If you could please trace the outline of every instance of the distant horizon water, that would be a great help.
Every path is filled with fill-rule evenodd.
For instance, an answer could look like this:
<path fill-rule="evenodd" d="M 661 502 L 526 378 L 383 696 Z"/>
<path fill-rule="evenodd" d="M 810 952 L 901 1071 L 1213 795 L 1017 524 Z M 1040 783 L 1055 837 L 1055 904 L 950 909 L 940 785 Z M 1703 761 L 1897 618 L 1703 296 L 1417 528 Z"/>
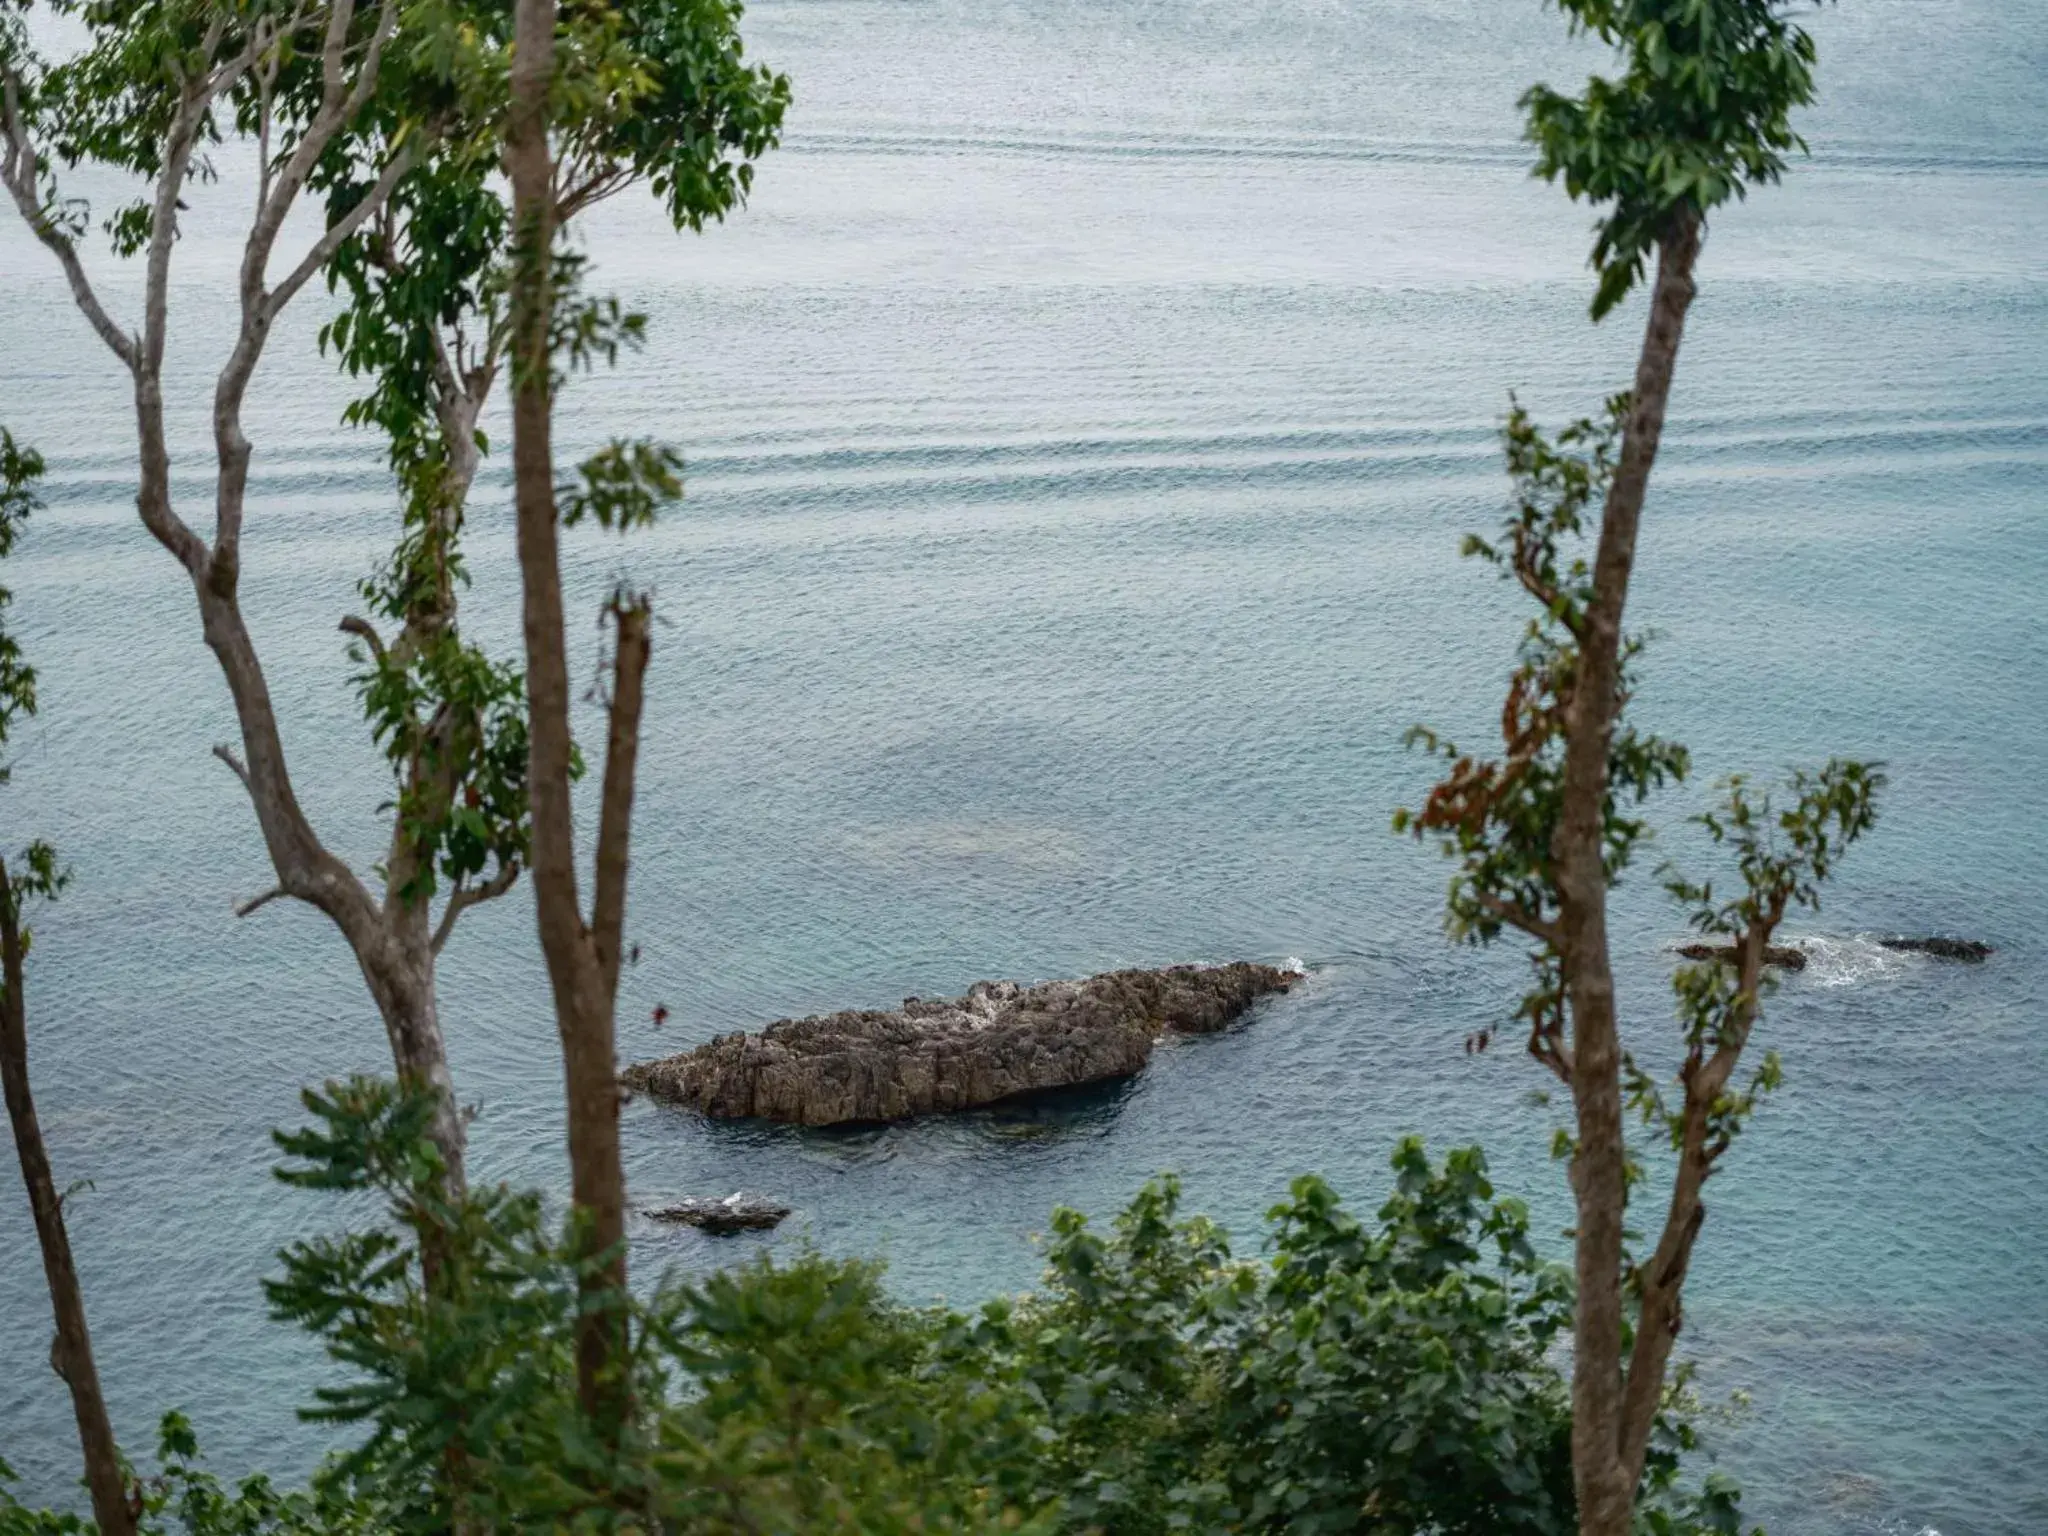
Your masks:
<path fill-rule="evenodd" d="M 779 1017 L 1138 964 L 1298 957 L 1309 981 L 1223 1036 L 1172 1043 L 1135 1082 L 1045 1105 L 838 1134 L 719 1124 L 635 1101 L 625 1131 L 636 1197 L 762 1190 L 796 1207 L 782 1232 L 727 1241 L 636 1225 L 639 1275 L 798 1243 L 886 1258 L 898 1294 L 966 1303 L 1033 1284 L 1054 1205 L 1107 1216 L 1163 1168 L 1249 1252 L 1291 1176 L 1320 1171 L 1362 1212 L 1379 1204 L 1394 1141 L 1478 1142 L 1559 1255 L 1569 1208 L 1542 1077 L 1512 1035 L 1468 1058 L 1462 1038 L 1512 1012 L 1523 962 L 1444 941 L 1442 862 L 1388 830 L 1432 776 L 1400 738 L 1412 722 L 1487 736 L 1524 611 L 1456 546 L 1504 506 L 1497 431 L 1511 394 L 1552 425 L 1627 384 L 1642 305 L 1589 324 L 1588 211 L 1529 178 L 1513 102 L 1532 80 L 1574 81 L 1596 63 L 1539 4 L 1409 0 L 763 0 L 747 11 L 749 53 L 794 77 L 789 134 L 728 226 L 680 239 L 631 194 L 591 219 L 592 282 L 651 314 L 649 351 L 564 397 L 564 455 L 621 431 L 667 438 L 688 457 L 688 501 L 645 537 L 570 542 L 570 612 L 588 616 L 618 570 L 652 583 L 659 606 L 635 853 L 620 1053 L 642 1059 Z M 2038 1195 L 2048 1130 L 2045 762 L 2048 754 L 2048 9 L 1975 0 L 1855 0 L 1808 17 L 1822 49 L 1810 161 L 1713 219 L 1646 521 L 1632 619 L 1652 632 L 1636 715 L 1694 749 L 1695 779 L 1652 804 L 1660 842 L 1616 900 L 1614 947 L 1629 1027 L 1648 1060 L 1675 1060 L 1667 973 L 1684 925 L 1647 876 L 1659 856 L 1716 869 L 1685 823 L 1720 776 L 1864 755 L 1889 765 L 1879 824 L 1795 938 L 1813 958 L 1768 1004 L 1787 1076 L 1712 1186 L 1682 1341 L 1710 1400 L 1751 1399 L 1712 1425 L 1711 1448 L 1774 1536 L 2022 1536 L 2048 1529 L 2048 1258 Z M 35 1082 L 59 1178 L 95 1181 L 67 1207 L 118 1434 L 144 1455 L 165 1407 L 187 1410 L 216 1471 L 303 1477 L 330 1440 L 292 1415 L 326 1367 L 305 1340 L 266 1320 L 259 1285 L 281 1243 L 342 1219 L 268 1173 L 302 1085 L 389 1063 L 349 951 L 318 915 L 277 903 L 240 922 L 231 907 L 270 884 L 247 802 L 208 750 L 234 723 L 182 576 L 137 524 L 128 396 L 45 257 L 11 216 L 0 220 L 0 421 L 50 459 L 47 502 L 6 572 L 44 700 L 5 791 L 10 843 L 51 838 L 77 880 L 38 924 L 30 1007 Z M 394 535 L 396 499 L 377 438 L 339 425 L 349 389 L 312 340 L 328 299 L 309 292 L 282 322 L 256 386 L 244 595 L 308 813 L 358 868 L 377 858 L 386 777 L 354 705 L 337 621 Z M 471 915 L 442 960 L 442 1004 L 477 1177 L 565 1190 L 556 1039 L 524 892 Z M 11 1174 L 0 1197 L 0 1447 L 32 1500 L 71 1500 L 77 1458 L 28 1217 Z M 209 494 L 208 407 L 241 203 L 198 188 L 174 269 L 176 494 Z M 517 654 L 503 401 L 471 512 L 465 626 L 499 655 Z M 1959 934 L 1997 946 L 1981 966 L 1887 952 L 1877 936 Z"/>

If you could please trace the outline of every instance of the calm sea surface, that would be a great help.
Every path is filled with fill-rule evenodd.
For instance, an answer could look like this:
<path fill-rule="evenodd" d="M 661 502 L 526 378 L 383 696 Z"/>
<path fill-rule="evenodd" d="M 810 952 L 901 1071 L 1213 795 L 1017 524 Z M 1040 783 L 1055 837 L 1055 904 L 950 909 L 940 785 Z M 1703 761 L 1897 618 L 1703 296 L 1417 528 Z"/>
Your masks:
<path fill-rule="evenodd" d="M 653 315 L 651 351 L 568 400 L 569 449 L 619 430 L 666 436 L 691 459 L 687 508 L 628 546 L 574 541 L 577 611 L 621 568 L 657 584 L 662 609 L 636 852 L 622 1050 L 645 1057 L 781 1015 L 1144 962 L 1298 956 L 1313 980 L 1236 1033 L 1167 1048 L 1137 1084 L 1059 1108 L 831 1136 L 714 1127 L 641 1103 L 629 1110 L 630 1174 L 641 1196 L 761 1188 L 798 1206 L 783 1240 L 886 1255 L 903 1294 L 966 1301 L 1031 1284 L 1052 1205 L 1108 1212 L 1162 1167 L 1253 1247 L 1262 1210 L 1309 1168 L 1372 1205 L 1395 1137 L 1480 1141 L 1554 1234 L 1567 1215 L 1537 1069 L 1512 1049 L 1467 1059 L 1460 1038 L 1511 1008 L 1520 962 L 1451 950 L 1437 931 L 1444 869 L 1386 829 L 1428 776 L 1397 740 L 1414 719 L 1485 733 L 1521 614 L 1454 546 L 1502 504 L 1494 431 L 1511 391 L 1553 422 L 1627 382 L 1641 309 L 1587 325 L 1586 213 L 1526 178 L 1512 101 L 1528 81 L 1583 72 L 1555 17 L 1507 0 L 1116 0 L 1086 4 L 774 0 L 748 17 L 753 51 L 794 74 L 799 104 L 748 213 L 706 238 L 677 239 L 630 199 L 590 223 L 599 279 Z M 1681 826 L 1714 776 L 1857 752 L 1891 764 L 1882 827 L 1799 934 L 1819 956 L 1770 1009 L 1788 1080 L 1716 1182 L 1686 1333 L 1710 1391 L 1753 1396 L 1714 1443 L 1778 1534 L 1987 1536 L 2048 1530 L 2048 1044 L 2048 791 L 2048 7 L 2000 0 L 1857 0 L 1816 16 L 1824 100 L 1808 119 L 1813 161 L 1714 224 L 1645 533 L 1636 617 L 1655 631 L 1639 713 L 1694 746 L 1701 781 L 1665 801 L 1666 851 L 1710 869 Z M 269 1127 L 294 1120 L 301 1083 L 385 1064 L 381 1033 L 342 942 L 310 911 L 230 912 L 269 883 L 247 804 L 207 750 L 233 723 L 181 577 L 133 518 L 133 427 L 118 377 L 13 219 L 0 222 L 0 419 L 51 458 L 50 502 L 8 575 L 45 698 L 5 796 L 7 845 L 45 834 L 76 864 L 76 888 L 39 926 L 32 1003 L 35 1069 L 61 1178 L 95 1181 L 69 1208 L 119 1430 L 138 1451 L 161 1408 L 187 1407 L 220 1469 L 304 1472 L 323 1442 L 292 1417 L 318 1359 L 264 1317 L 257 1286 L 278 1244 L 337 1216 L 270 1181 Z M 306 803 L 335 847 L 374 860 L 386 781 L 353 707 L 336 623 L 394 527 L 378 443 L 336 424 L 346 391 L 312 349 L 317 299 L 284 326 L 258 383 L 246 594 Z M 481 1174 L 562 1189 L 558 1058 L 524 897 L 473 915 L 444 958 L 444 1008 Z M 24 1202 L 0 1197 L 0 1447 L 39 1497 L 64 1498 L 74 1454 Z M 206 388 L 220 353 L 236 196 L 199 195 L 179 257 L 176 420 L 189 516 L 207 495 Z M 1638 887 L 1623 897 L 1616 945 L 1641 1049 L 1668 1059 L 1670 910 Z M 511 652 L 510 532 L 502 459 L 477 494 L 470 627 Z M 1999 946 L 1981 968 L 1887 955 L 1871 934 L 1962 932 Z M 650 1228 L 635 1233 L 642 1273 L 751 1251 Z"/>

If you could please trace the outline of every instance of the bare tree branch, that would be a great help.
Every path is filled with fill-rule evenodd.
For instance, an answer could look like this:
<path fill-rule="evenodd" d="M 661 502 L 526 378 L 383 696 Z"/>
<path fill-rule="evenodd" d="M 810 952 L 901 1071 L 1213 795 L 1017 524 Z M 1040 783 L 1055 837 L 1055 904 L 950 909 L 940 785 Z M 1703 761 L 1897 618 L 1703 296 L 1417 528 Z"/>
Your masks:
<path fill-rule="evenodd" d="M 241 782 L 245 790 L 253 795 L 254 791 L 248 770 L 232 749 L 227 744 L 216 744 L 212 749 L 212 754 L 230 768 Z"/>
<path fill-rule="evenodd" d="M 154 198 L 144 286 L 144 316 L 135 369 L 138 438 L 138 512 L 146 528 L 197 582 L 205 576 L 210 556 L 204 541 L 175 513 L 170 496 L 170 459 L 163 413 L 161 370 L 167 331 L 169 265 L 177 231 L 177 211 L 200 128 L 217 92 L 226 88 L 251 57 L 247 50 L 211 73 L 199 88 L 187 87 L 168 131 Z M 210 58 L 224 33 L 225 17 L 216 16 L 205 36 L 199 57 Z"/>
<path fill-rule="evenodd" d="M 11 66 L 0 66 L 0 129 L 5 135 L 4 155 L 0 155 L 0 180 L 4 180 L 19 212 L 39 241 L 57 257 L 78 307 L 105 344 L 132 373 L 139 365 L 136 338 L 122 331 L 105 310 L 85 272 L 73 241 L 52 221 L 42 203 L 37 177 L 37 153 L 20 114 L 19 80 Z"/>
<path fill-rule="evenodd" d="M 621 961 L 623 927 L 629 859 L 629 841 L 646 667 L 650 656 L 651 609 L 645 597 L 615 597 L 609 609 L 616 627 L 614 673 L 596 853 L 592 916 L 590 931 L 607 997 L 615 994 Z"/>
<path fill-rule="evenodd" d="M 413 158 L 410 145 L 395 152 L 371 194 L 323 236 L 274 292 L 265 292 L 265 275 L 280 230 L 315 164 L 373 91 L 383 50 L 397 23 L 397 0 L 382 0 L 375 29 L 351 86 L 344 70 L 348 32 L 355 14 L 354 0 L 334 0 L 322 46 L 322 101 L 269 191 L 245 242 L 239 280 L 241 323 L 235 345 L 215 384 L 214 427 L 219 472 L 216 487 L 216 528 L 206 579 L 217 596 L 232 597 L 239 580 L 239 548 L 251 448 L 239 421 L 242 401 L 277 314 L 336 248 L 381 207 Z"/>
<path fill-rule="evenodd" d="M 451 894 L 431 940 L 431 951 L 438 956 L 451 934 L 455 923 L 461 913 L 505 894 L 517 880 L 521 869 L 515 859 L 501 866 L 488 881 L 475 887 L 458 886 Z"/>
<path fill-rule="evenodd" d="M 1561 942 L 1561 933 L 1555 922 L 1537 917 L 1520 904 L 1484 890 L 1474 889 L 1472 895 L 1486 910 L 1501 921 L 1545 943 L 1555 946 Z"/>
<path fill-rule="evenodd" d="M 432 341 L 434 361 L 433 368 L 436 391 L 444 405 L 466 395 L 458 357 L 452 354 L 445 334 L 440 324 L 436 323 L 428 327 L 428 333 Z M 456 353 L 460 351 L 460 335 L 458 331 L 456 346 Z"/>
<path fill-rule="evenodd" d="M 558 188 L 556 195 L 556 219 L 565 224 L 592 205 L 609 197 L 630 183 L 635 173 L 630 167 L 613 163 L 600 163 L 579 177 L 571 176 L 565 185 Z"/>
<path fill-rule="evenodd" d="M 201 125 L 214 100 L 252 60 L 247 50 L 212 71 L 198 86 L 187 85 L 168 131 L 152 208 L 151 235 L 146 264 L 144 328 L 140 370 L 154 380 L 160 373 L 166 337 L 167 291 L 170 259 L 177 231 L 177 215 L 184 184 Z M 225 33 L 226 15 L 215 14 L 196 53 L 199 58 L 211 59 Z"/>
<path fill-rule="evenodd" d="M 383 641 L 376 628 L 368 621 L 353 614 L 342 617 L 338 625 L 339 630 L 362 639 L 366 642 L 380 665 L 386 660 L 387 651 Z"/>
<path fill-rule="evenodd" d="M 245 918 L 269 902 L 289 894 L 282 886 L 274 887 L 255 897 L 236 906 L 235 915 L 239 918 Z"/>
<path fill-rule="evenodd" d="M 416 158 L 415 143 L 409 142 L 394 153 L 371 191 L 346 215 L 329 228 L 287 277 L 265 297 L 265 319 L 272 317 L 285 306 L 310 277 L 320 270 L 346 240 L 351 237 L 367 218 L 385 204 L 397 183 L 412 167 Z"/>

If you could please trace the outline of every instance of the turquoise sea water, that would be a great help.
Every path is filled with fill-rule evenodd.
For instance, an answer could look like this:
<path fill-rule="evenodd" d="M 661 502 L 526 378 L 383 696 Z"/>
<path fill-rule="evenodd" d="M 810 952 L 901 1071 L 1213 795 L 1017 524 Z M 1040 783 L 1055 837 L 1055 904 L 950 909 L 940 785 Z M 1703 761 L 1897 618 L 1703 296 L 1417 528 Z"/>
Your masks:
<path fill-rule="evenodd" d="M 1414 719 L 1484 734 L 1521 614 L 1454 546 L 1501 504 L 1494 431 L 1510 390 L 1552 421 L 1625 384 L 1641 310 L 1586 324 L 1585 213 L 1524 176 L 1512 100 L 1530 79 L 1570 80 L 1590 63 L 1533 4 L 1292 0 L 978 4 L 776 0 L 749 14 L 752 48 L 797 79 L 792 134 L 733 227 L 682 241 L 623 203 L 592 223 L 599 278 L 654 317 L 651 352 L 569 399 L 568 447 L 627 429 L 677 441 L 692 463 L 687 509 L 633 545 L 578 544 L 571 574 L 584 613 L 621 566 L 657 583 L 665 619 L 652 680 L 621 1049 L 648 1056 L 781 1015 L 1143 962 L 1298 956 L 1313 980 L 1233 1034 L 1168 1047 L 1138 1083 L 1055 1107 L 833 1136 L 714 1126 L 641 1103 L 629 1110 L 631 1177 L 642 1196 L 761 1188 L 798 1206 L 784 1239 L 887 1255 L 902 1293 L 966 1301 L 1033 1281 L 1032 1237 L 1059 1201 L 1106 1213 L 1161 1167 L 1252 1246 L 1261 1211 L 1308 1168 L 1370 1205 L 1397 1135 L 1481 1141 L 1552 1232 L 1566 1219 L 1537 1069 L 1512 1049 L 1466 1058 L 1460 1040 L 1513 1005 L 1519 962 L 1449 949 L 1437 929 L 1443 868 L 1386 829 L 1428 777 L 1398 738 Z M 1858 752 L 1891 764 L 1883 823 L 1800 935 L 1819 957 L 1771 1005 L 1788 1081 L 1715 1183 L 1686 1335 L 1710 1391 L 1754 1397 L 1715 1444 L 1775 1533 L 1988 1535 L 2048 1530 L 2048 1244 L 2044 1222 L 2048 687 L 2048 10 L 1988 0 L 1860 0 L 1817 15 L 1824 101 L 1808 119 L 1813 161 L 1714 224 L 1644 541 L 1636 617 L 1657 631 L 1638 710 L 1694 747 L 1700 782 L 1664 803 L 1665 851 L 1710 869 L 1680 825 L 1715 775 Z M 343 945 L 313 913 L 229 908 L 268 884 L 247 806 L 207 750 L 233 723 L 179 575 L 133 519 L 132 426 L 118 378 L 15 223 L 0 221 L 0 418 L 51 458 L 50 504 L 9 573 L 46 700 L 6 793 L 8 842 L 49 835 L 77 865 L 76 888 L 39 928 L 32 1008 L 38 1086 L 61 1177 L 96 1181 L 70 1208 L 118 1428 L 138 1448 L 161 1407 L 186 1406 L 222 1470 L 306 1468 L 323 1442 L 291 1417 L 315 1358 L 264 1319 L 257 1286 L 278 1243 L 336 1217 L 270 1182 L 268 1127 L 293 1120 L 300 1083 L 384 1063 L 381 1034 Z M 314 302 L 286 324 L 259 379 L 246 593 L 306 802 L 330 841 L 367 866 L 386 783 L 352 708 L 336 622 L 393 526 L 377 443 L 336 425 L 344 388 L 311 352 Z M 472 916 L 443 960 L 444 1008 L 481 1174 L 562 1188 L 558 1062 L 526 905 L 517 898 Z M 0 1197 L 0 1449 L 39 1495 L 61 1498 L 74 1457 L 24 1205 Z M 189 506 L 205 498 L 206 371 L 217 362 L 234 209 L 201 195 L 180 253 L 177 423 Z M 1616 948 L 1642 1049 L 1667 1039 L 1670 911 L 1639 887 L 1621 898 Z M 476 498 L 470 626 L 511 650 L 509 528 L 501 463 Z M 1890 931 L 1969 933 L 2000 947 L 1982 968 L 1886 955 L 1869 936 Z M 751 1250 L 651 1228 L 635 1233 L 642 1272 Z"/>

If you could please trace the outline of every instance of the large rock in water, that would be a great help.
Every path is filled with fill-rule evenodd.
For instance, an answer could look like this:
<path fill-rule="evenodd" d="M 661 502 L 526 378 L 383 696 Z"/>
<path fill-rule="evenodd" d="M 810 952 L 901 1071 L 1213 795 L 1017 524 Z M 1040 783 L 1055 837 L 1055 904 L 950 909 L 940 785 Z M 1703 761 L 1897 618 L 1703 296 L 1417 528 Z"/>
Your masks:
<path fill-rule="evenodd" d="M 1300 976 L 1266 965 L 1240 962 L 1220 966 L 1121 971 L 1030 986 L 1000 981 L 977 982 L 964 997 L 935 1000 L 908 998 L 900 1011 L 851 1011 L 772 1023 L 757 1034 L 724 1035 L 690 1052 L 629 1067 L 622 1077 L 628 1086 L 719 1118 L 760 1118 L 814 1126 L 899 1120 L 927 1113 L 970 1109 L 1031 1092 L 1125 1077 L 1142 1069 L 1161 1033 L 1211 1033 L 1222 1029 L 1264 995 L 1286 991 Z"/>

